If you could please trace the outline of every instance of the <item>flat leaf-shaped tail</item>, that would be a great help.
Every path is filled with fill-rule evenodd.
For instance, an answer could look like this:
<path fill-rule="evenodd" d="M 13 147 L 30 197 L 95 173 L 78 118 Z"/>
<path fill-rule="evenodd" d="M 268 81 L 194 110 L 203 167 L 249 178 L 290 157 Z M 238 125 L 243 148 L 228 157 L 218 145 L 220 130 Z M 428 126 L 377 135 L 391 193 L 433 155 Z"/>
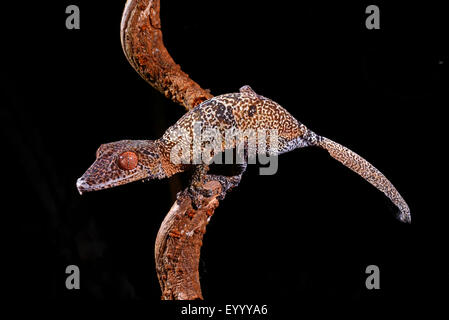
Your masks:
<path fill-rule="evenodd" d="M 383 193 L 399 208 L 400 212 L 397 218 L 403 222 L 411 223 L 411 217 L 408 205 L 390 181 L 377 169 L 366 160 L 365 159 L 349 149 L 325 137 L 319 137 L 315 144 L 328 151 L 331 156 L 353 171 L 357 173 Z"/>

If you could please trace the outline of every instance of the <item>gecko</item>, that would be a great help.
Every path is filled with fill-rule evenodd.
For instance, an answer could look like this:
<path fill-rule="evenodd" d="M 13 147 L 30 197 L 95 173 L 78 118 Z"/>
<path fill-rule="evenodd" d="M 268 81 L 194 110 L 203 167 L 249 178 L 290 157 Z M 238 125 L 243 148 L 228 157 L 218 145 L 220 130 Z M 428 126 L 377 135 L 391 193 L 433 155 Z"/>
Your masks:
<path fill-rule="evenodd" d="M 170 156 L 176 143 L 172 138 L 173 133 L 182 129 L 192 136 L 193 122 L 201 122 L 212 128 L 219 128 L 220 133 L 233 128 L 243 131 L 247 129 L 276 129 L 278 133 L 278 143 L 277 154 L 282 154 L 303 147 L 318 147 L 324 149 L 335 159 L 359 175 L 387 196 L 399 210 L 398 219 L 403 222 L 410 223 L 411 219 L 410 209 L 404 199 L 390 181 L 377 169 L 365 159 L 346 147 L 325 137 L 318 135 L 296 119 L 285 109 L 274 101 L 257 94 L 247 85 L 240 88 L 239 92 L 220 95 L 203 102 L 182 116 L 175 124 L 168 128 L 161 138 L 154 140 L 124 140 L 103 144 L 97 149 L 95 161 L 77 181 L 76 185 L 80 194 L 91 191 L 106 189 L 140 180 L 168 178 L 175 174 L 186 170 L 190 165 L 183 163 L 174 163 L 170 160 Z"/>

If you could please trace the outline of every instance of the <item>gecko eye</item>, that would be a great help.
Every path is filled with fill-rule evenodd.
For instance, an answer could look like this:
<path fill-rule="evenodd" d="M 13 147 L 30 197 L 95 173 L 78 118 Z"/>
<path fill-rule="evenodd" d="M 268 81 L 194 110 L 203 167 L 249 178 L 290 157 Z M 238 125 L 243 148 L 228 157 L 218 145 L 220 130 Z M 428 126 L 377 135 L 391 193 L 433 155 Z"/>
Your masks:
<path fill-rule="evenodd" d="M 118 165 L 121 169 L 126 170 L 130 170 L 134 169 L 137 165 L 138 161 L 137 155 L 133 152 L 128 151 L 126 152 L 121 153 L 118 159 Z"/>

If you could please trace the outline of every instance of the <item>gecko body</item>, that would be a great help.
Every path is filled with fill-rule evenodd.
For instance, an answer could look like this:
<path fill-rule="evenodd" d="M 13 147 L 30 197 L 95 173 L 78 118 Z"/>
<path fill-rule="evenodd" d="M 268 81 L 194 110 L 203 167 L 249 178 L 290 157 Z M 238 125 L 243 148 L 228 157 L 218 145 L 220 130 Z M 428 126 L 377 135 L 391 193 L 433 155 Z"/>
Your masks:
<path fill-rule="evenodd" d="M 243 86 L 238 93 L 232 93 L 214 97 L 202 103 L 182 116 L 173 126 L 169 127 L 161 138 L 156 140 L 124 140 L 101 145 L 97 151 L 97 159 L 77 182 L 77 187 L 80 193 L 108 188 L 143 179 L 159 179 L 166 178 L 185 170 L 190 165 L 183 163 L 174 163 L 171 158 L 172 152 L 176 145 L 181 143 L 172 137 L 181 131 L 191 138 L 194 134 L 194 123 L 201 123 L 216 130 L 224 137 L 226 131 L 235 129 L 240 131 L 251 130 L 276 130 L 278 136 L 276 154 L 281 154 L 299 148 L 311 146 L 316 146 L 327 150 L 332 157 L 361 176 L 382 192 L 398 207 L 400 212 L 398 218 L 404 222 L 411 222 L 409 207 L 397 190 L 383 174 L 363 158 L 347 148 L 327 138 L 318 135 L 297 120 L 286 110 L 274 101 L 257 94 L 248 86 Z M 230 146 L 222 144 L 221 152 Z M 192 139 L 185 139 L 186 143 L 191 144 Z M 192 148 L 188 144 L 185 148 Z"/>

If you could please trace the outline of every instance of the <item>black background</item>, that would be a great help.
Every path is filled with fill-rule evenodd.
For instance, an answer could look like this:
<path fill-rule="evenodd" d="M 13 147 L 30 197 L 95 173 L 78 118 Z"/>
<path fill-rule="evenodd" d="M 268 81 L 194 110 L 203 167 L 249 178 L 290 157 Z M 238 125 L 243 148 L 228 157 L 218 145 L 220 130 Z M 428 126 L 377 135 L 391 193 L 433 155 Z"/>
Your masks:
<path fill-rule="evenodd" d="M 203 294 L 208 302 L 270 304 L 275 313 L 315 301 L 373 302 L 443 298 L 449 284 L 449 270 L 444 258 L 447 254 L 447 214 L 445 190 L 446 162 L 446 110 L 448 52 L 443 46 L 447 39 L 444 11 L 436 6 L 405 3 L 322 1 L 309 2 L 213 1 L 162 1 L 161 15 L 164 41 L 173 58 L 196 81 L 215 95 L 236 91 L 247 83 L 258 93 L 278 102 L 309 128 L 344 145 L 366 158 L 389 178 L 407 201 L 412 211 L 412 225 L 404 225 L 393 218 L 394 206 L 375 188 L 318 149 L 302 149 L 280 156 L 277 175 L 259 176 L 257 167 L 251 165 L 240 186 L 222 201 L 208 227 L 201 256 L 200 271 Z M 2 231 L 7 237 L 3 266 L 7 266 L 8 297 L 21 301 L 59 298 L 66 301 L 137 299 L 151 306 L 159 306 L 160 291 L 154 267 L 153 246 L 159 226 L 187 176 L 134 184 L 80 196 L 74 184 L 93 161 L 99 144 L 124 139 L 156 139 L 185 112 L 183 108 L 164 98 L 139 77 L 126 60 L 121 48 L 119 30 L 124 1 L 76 1 L 21 3 L 5 10 L 6 26 L 3 33 L 2 97 L 0 110 L 2 153 Z M 65 267 L 71 263 L 81 267 L 81 290 L 65 289 Z M 372 263 L 381 269 L 381 291 L 365 289 L 365 268 Z M 371 3 L 380 6 L 381 30 L 365 29 L 365 7 Z M 80 5 L 81 30 L 65 29 L 65 7 L 70 4 Z"/>

